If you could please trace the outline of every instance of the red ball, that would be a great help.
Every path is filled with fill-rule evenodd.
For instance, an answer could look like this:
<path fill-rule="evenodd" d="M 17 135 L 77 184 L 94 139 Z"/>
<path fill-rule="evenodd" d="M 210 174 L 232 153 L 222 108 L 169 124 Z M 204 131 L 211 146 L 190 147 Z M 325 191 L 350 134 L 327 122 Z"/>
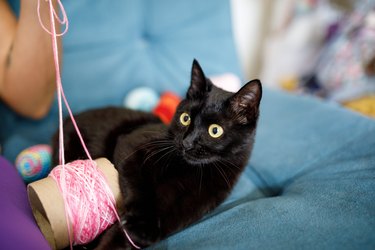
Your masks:
<path fill-rule="evenodd" d="M 155 108 L 154 107 L 153 113 L 161 119 L 165 124 L 169 124 L 170 123 L 179 104 L 181 100 L 181 98 L 175 94 L 171 92 L 165 92 L 161 97 L 158 103 Z"/>

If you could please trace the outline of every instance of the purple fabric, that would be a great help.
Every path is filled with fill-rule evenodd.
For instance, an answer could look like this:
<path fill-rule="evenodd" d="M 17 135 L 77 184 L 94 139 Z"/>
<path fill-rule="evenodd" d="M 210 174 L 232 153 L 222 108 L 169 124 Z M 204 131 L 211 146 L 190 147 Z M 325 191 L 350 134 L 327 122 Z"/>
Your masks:
<path fill-rule="evenodd" d="M 11 165 L 7 160 L 0 156 L 0 226 L 0 249 L 31 249 L 39 250 L 50 249 L 48 244 L 35 222 L 29 205 L 26 191 L 26 187 L 14 166 Z"/>

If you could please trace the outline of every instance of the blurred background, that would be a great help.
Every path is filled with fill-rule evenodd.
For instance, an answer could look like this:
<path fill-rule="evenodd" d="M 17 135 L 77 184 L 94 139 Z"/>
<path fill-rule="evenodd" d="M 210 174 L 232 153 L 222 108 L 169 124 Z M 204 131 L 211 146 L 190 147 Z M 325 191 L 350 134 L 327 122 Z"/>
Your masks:
<path fill-rule="evenodd" d="M 217 84 L 233 92 L 245 82 L 258 77 L 269 88 L 320 99 L 325 102 L 346 107 L 368 117 L 375 117 L 375 0 L 181 0 L 130 0 L 104 1 L 80 0 L 63 2 L 69 17 L 69 32 L 63 37 L 63 50 L 62 81 L 72 109 L 76 113 L 89 109 L 112 105 L 139 108 L 143 105 L 151 109 L 162 100 L 161 96 L 168 90 L 183 96 L 189 81 L 192 59 L 197 58 L 208 76 Z M 3 147 L 3 154 L 13 161 L 22 150 L 36 144 L 49 143 L 51 135 L 57 130 L 58 111 L 56 101 L 47 117 L 39 121 L 33 121 L 17 115 L 5 105 L 0 105 L 1 124 L 0 129 L 0 143 Z M 8 0 L 16 14 L 19 9 L 19 0 Z M 134 99 L 130 98 L 135 93 L 142 93 Z M 290 108 L 289 113 L 293 114 L 295 110 Z"/>
<path fill-rule="evenodd" d="M 234 33 L 239 58 L 247 79 L 260 78 L 264 84 L 272 88 L 299 94 L 304 94 L 316 96 L 326 101 L 337 103 L 371 117 L 375 117 L 375 0 L 369 0 L 268 0 L 231 0 Z"/>

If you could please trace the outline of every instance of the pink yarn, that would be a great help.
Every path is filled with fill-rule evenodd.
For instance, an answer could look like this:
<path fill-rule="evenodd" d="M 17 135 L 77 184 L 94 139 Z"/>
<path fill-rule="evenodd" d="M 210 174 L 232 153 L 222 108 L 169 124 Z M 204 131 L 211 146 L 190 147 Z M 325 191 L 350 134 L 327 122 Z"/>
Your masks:
<path fill-rule="evenodd" d="M 53 169 L 49 176 L 55 180 L 65 200 L 67 211 L 73 231 L 74 244 L 85 244 L 91 241 L 117 220 L 117 215 L 113 212 L 117 209 L 114 207 L 115 201 L 113 195 L 106 182 L 104 175 L 97 169 L 96 165 L 93 166 L 89 160 L 77 160 L 62 166 L 58 166 Z"/>
<path fill-rule="evenodd" d="M 60 165 L 55 168 L 51 171 L 50 175 L 56 182 L 61 192 L 64 201 L 66 218 L 68 227 L 68 232 L 70 243 L 70 248 L 73 249 L 73 242 L 76 244 L 85 244 L 91 241 L 102 232 L 117 220 L 121 225 L 121 221 L 116 209 L 116 202 L 105 178 L 102 172 L 97 168 L 96 164 L 92 159 L 82 137 L 64 93 L 61 81 L 57 41 L 57 36 L 63 36 L 68 30 L 68 19 L 64 8 L 60 0 L 56 0 L 62 13 L 63 19 L 60 19 L 53 5 L 51 0 L 47 0 L 50 8 L 50 20 L 51 30 L 48 30 L 41 20 L 40 9 L 40 0 L 38 0 L 38 4 L 37 9 L 39 21 L 43 29 L 51 35 L 56 75 L 56 80 L 59 114 L 59 149 Z M 86 153 L 88 160 L 78 160 L 65 165 L 63 130 L 62 97 L 68 111 L 78 136 L 79 136 L 82 146 Z M 60 23 L 65 25 L 65 29 L 61 34 L 56 34 L 55 19 Z M 125 235 L 129 241 L 136 249 L 141 249 L 131 239 L 125 229 L 123 229 Z M 72 226 L 73 232 L 70 231 L 70 225 Z M 74 239 L 70 238 L 72 233 Z"/>

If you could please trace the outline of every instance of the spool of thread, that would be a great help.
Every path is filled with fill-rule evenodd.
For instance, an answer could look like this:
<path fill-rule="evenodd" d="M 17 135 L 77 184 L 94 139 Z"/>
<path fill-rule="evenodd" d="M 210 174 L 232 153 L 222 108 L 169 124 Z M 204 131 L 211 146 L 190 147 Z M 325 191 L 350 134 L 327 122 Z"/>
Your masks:
<path fill-rule="evenodd" d="M 87 217 L 85 222 L 70 221 L 67 223 L 65 206 L 63 197 L 59 186 L 54 179 L 60 175 L 55 173 L 54 177 L 50 176 L 41 180 L 29 184 L 27 189 L 30 204 L 37 223 L 43 234 L 49 243 L 52 249 L 62 249 L 69 246 L 70 238 L 77 240 L 75 234 L 80 233 L 79 237 L 88 242 L 75 242 L 81 244 L 88 243 L 94 235 L 84 239 L 85 235 L 95 233 L 98 235 L 105 229 L 103 226 L 105 224 L 109 225 L 114 223 L 117 219 L 114 214 L 111 214 L 111 210 L 108 204 L 92 204 L 91 199 L 98 199 L 98 192 L 106 195 L 106 190 L 97 190 L 101 187 L 96 186 L 95 190 L 90 189 L 90 185 L 98 179 L 87 177 L 87 173 L 83 172 L 77 168 L 71 176 L 68 170 L 62 173 L 65 174 L 66 186 L 73 186 L 78 193 L 71 189 L 68 195 L 77 197 L 70 197 L 75 200 L 77 208 L 70 207 L 75 210 L 80 206 L 89 209 L 97 209 L 94 216 L 90 216 L 89 212 L 80 216 Z M 117 205 L 121 205 L 121 195 L 118 180 L 118 173 L 110 161 L 104 158 L 100 158 L 95 161 L 98 168 L 104 176 L 112 193 Z M 75 161 L 65 165 L 66 168 L 73 168 L 79 164 L 83 164 L 82 161 Z M 99 224 L 101 224 L 99 229 L 95 228 L 84 228 L 88 225 Z M 84 178 L 89 178 L 84 180 L 77 178 L 80 174 Z M 59 171 L 60 165 L 52 170 Z M 97 232 L 85 232 L 85 230 L 93 230 Z M 69 217 L 77 218 L 71 214 Z M 99 209 L 94 207 L 99 205 Z"/>
<path fill-rule="evenodd" d="M 158 102 L 159 101 L 159 97 L 156 91 L 155 92 L 152 88 L 146 87 L 140 87 L 134 89 L 127 94 L 124 100 L 124 106 L 131 109 L 139 110 L 149 112 L 153 111 L 152 110 Z"/>
<path fill-rule="evenodd" d="M 165 92 L 161 97 L 158 104 L 156 106 L 153 111 L 153 115 L 154 114 L 160 118 L 165 124 L 169 124 L 171 121 L 181 100 L 180 97 L 175 94 L 171 92 Z"/>
<path fill-rule="evenodd" d="M 40 179 L 46 177 L 49 172 L 51 165 L 51 149 L 49 145 L 45 145 L 41 144 L 42 145 L 36 145 L 28 148 L 22 151 L 17 157 L 15 163 L 16 168 L 23 179 L 27 183 L 29 183 Z"/>

